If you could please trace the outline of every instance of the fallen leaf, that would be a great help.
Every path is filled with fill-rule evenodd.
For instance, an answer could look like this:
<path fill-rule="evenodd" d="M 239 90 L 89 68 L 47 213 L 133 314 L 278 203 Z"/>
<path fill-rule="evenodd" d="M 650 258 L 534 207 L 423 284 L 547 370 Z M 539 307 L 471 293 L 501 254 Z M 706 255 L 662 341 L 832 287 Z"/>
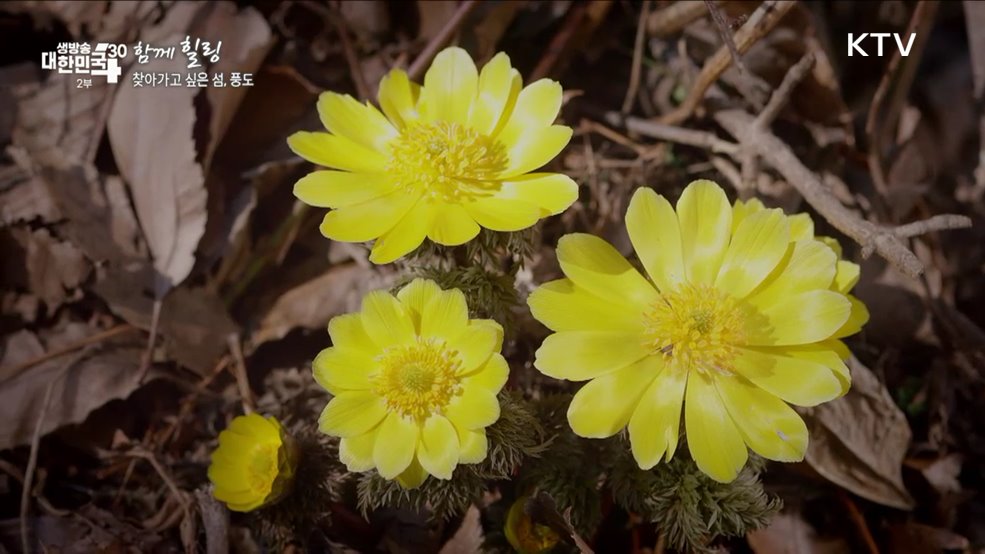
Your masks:
<path fill-rule="evenodd" d="M 55 239 L 46 228 L 33 231 L 27 228 L 16 228 L 11 231 L 26 252 L 26 266 L 29 290 L 44 300 L 50 314 L 59 307 L 68 296 L 66 291 L 73 289 L 83 282 L 90 272 L 90 266 L 82 252 L 71 243 Z"/>
<path fill-rule="evenodd" d="M 480 518 L 480 511 L 475 505 L 471 505 L 465 514 L 461 524 L 454 534 L 443 546 L 438 554 L 470 554 L 482 551 L 484 536 Z"/>
<path fill-rule="evenodd" d="M 968 551 L 970 545 L 968 539 L 947 529 L 909 521 L 908 522 L 892 524 L 888 529 L 889 544 L 887 548 L 888 552 L 906 552 L 910 554 L 937 554 L 947 551 Z"/>
<path fill-rule="evenodd" d="M 205 230 L 207 195 L 203 167 L 198 163 L 194 137 L 196 118 L 194 99 L 199 93 L 199 88 L 179 87 L 142 87 L 122 86 L 117 91 L 107 124 L 110 143 L 120 171 L 129 185 L 135 209 L 156 268 L 163 281 L 155 290 L 157 297 L 186 278 L 193 268 L 198 243 Z M 140 71 L 169 73 L 186 71 L 184 60 L 177 56 L 175 60 L 155 59 L 139 67 Z M 177 44 L 185 37 L 175 34 L 163 41 L 168 44 Z M 130 83 L 132 71 L 125 76 L 124 83 Z"/>
<path fill-rule="evenodd" d="M 201 287 L 192 288 L 178 287 L 170 291 L 163 299 L 159 323 L 159 332 L 164 338 L 164 344 L 167 355 L 182 365 L 206 376 L 214 366 L 216 361 L 226 350 L 226 337 L 238 330 L 237 324 L 233 321 L 221 300 L 213 293 Z M 153 281 L 153 269 L 145 263 L 138 263 L 130 266 L 114 268 L 93 286 L 93 292 L 105 298 L 112 312 L 138 328 L 148 331 L 151 327 L 154 298 L 150 285 Z"/>
<path fill-rule="evenodd" d="M 0 405 L 0 450 L 29 443 L 41 414 L 47 387 L 52 384 L 51 400 L 41 428 L 42 435 L 69 424 L 82 422 L 88 414 L 111 400 L 128 397 L 139 385 L 138 367 L 142 348 L 132 336 L 105 341 L 63 373 L 63 368 L 72 355 L 52 359 L 29 368 L 0 382 L 0 398 L 5 399 Z M 97 329 L 85 324 L 74 322 L 67 324 L 49 337 L 33 341 L 25 340 L 23 335 L 8 336 L 4 341 L 4 355 L 0 363 L 0 374 L 9 373 L 11 368 L 96 333 Z M 16 338 L 20 344 L 15 349 L 11 346 Z"/>
<path fill-rule="evenodd" d="M 368 289 L 374 271 L 354 264 L 332 267 L 324 274 L 288 291 L 278 298 L 260 324 L 251 341 L 253 347 L 266 342 L 284 337 L 292 330 L 299 327 L 309 329 L 324 328 L 331 317 L 358 308 L 361 293 Z"/>
<path fill-rule="evenodd" d="M 911 432 L 905 416 L 895 403 L 886 388 L 868 368 L 852 357 L 848 363 L 852 376 L 852 388 L 844 398 L 805 410 L 811 440 L 806 456 L 807 463 L 826 479 L 868 500 L 901 509 L 911 509 L 915 503 L 902 481 L 902 463 L 911 439 Z"/>

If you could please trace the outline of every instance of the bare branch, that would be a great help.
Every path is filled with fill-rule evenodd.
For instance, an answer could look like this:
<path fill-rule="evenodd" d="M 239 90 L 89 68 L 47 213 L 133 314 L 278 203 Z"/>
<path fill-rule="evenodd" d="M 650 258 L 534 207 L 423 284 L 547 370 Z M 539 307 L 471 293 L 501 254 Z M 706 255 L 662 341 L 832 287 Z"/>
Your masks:
<path fill-rule="evenodd" d="M 767 104 L 756 119 L 755 124 L 763 128 L 768 128 L 776 118 L 788 102 L 793 91 L 811 69 L 815 60 L 813 54 L 808 53 L 790 69 L 779 86 L 772 94 Z"/>
<path fill-rule="evenodd" d="M 722 139 L 712 133 L 663 124 L 632 117 L 623 117 L 620 113 L 610 112 L 605 115 L 605 119 L 608 124 L 615 126 L 623 127 L 628 130 L 650 138 L 709 149 L 713 152 L 734 155 L 739 151 L 739 145 Z"/>
<path fill-rule="evenodd" d="M 736 46 L 730 30 L 729 25 L 722 10 L 717 4 L 716 0 L 704 0 L 709 12 L 721 38 L 729 50 L 733 62 L 743 75 L 748 73 L 741 59 L 741 55 Z"/>
<path fill-rule="evenodd" d="M 731 62 L 731 56 L 728 47 L 722 46 L 712 57 L 707 60 L 683 103 L 677 109 L 660 117 L 660 123 L 671 125 L 679 124 L 690 116 L 702 101 L 706 92 L 729 66 Z M 739 54 L 744 53 L 754 44 L 769 33 L 790 9 L 797 3 L 793 0 L 770 0 L 761 5 L 735 35 L 735 43 Z"/>
<path fill-rule="evenodd" d="M 459 5 L 457 10 L 446 23 L 439 33 L 434 36 L 419 55 L 415 59 L 408 70 L 409 77 L 413 80 L 419 79 L 423 74 L 425 69 L 441 48 L 450 40 L 452 36 L 458 29 L 468 15 L 478 6 L 477 0 L 466 0 Z"/>
<path fill-rule="evenodd" d="M 936 215 L 924 220 L 909 223 L 892 228 L 892 232 L 897 236 L 901 238 L 908 238 L 922 235 L 930 232 L 968 228 L 972 227 L 972 220 L 968 217 L 961 215 L 949 214 Z"/>

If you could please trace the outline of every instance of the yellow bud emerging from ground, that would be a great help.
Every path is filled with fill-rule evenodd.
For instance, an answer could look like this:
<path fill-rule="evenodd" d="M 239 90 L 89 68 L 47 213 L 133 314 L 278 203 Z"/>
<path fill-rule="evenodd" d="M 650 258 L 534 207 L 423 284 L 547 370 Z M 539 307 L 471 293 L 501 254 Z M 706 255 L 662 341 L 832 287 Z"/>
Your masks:
<path fill-rule="evenodd" d="M 404 70 L 394 69 L 382 79 L 377 96 L 381 110 L 348 96 L 326 91 L 318 100 L 318 111 L 327 132 L 300 132 L 289 137 L 288 144 L 297 155 L 329 169 L 308 174 L 295 185 L 294 195 L 311 206 L 331 208 L 320 228 L 327 238 L 348 242 L 375 241 L 369 260 L 378 263 L 392 262 L 419 247 L 426 238 L 443 245 L 460 245 L 473 239 L 482 227 L 496 231 L 518 231 L 534 225 L 539 219 L 562 212 L 578 198 L 577 184 L 564 174 L 530 173 L 551 161 L 571 141 L 572 129 L 554 123 L 562 103 L 562 87 L 556 82 L 544 78 L 525 87 L 506 54 L 499 53 L 479 71 L 466 51 L 452 46 L 437 54 L 421 85 L 411 82 Z"/>
<path fill-rule="evenodd" d="M 805 423 L 789 405 L 813 406 L 842 396 L 850 387 L 850 375 L 843 361 L 849 352 L 840 339 L 857 332 L 869 317 L 864 305 L 848 293 L 858 278 L 858 265 L 840 259 L 830 240 L 816 238 L 808 215 L 787 216 L 756 201 L 729 203 L 722 188 L 710 181 L 695 181 L 684 190 L 676 207 L 650 189 L 636 190 L 625 215 L 628 234 L 647 276 L 640 273 L 608 242 L 588 234 L 571 234 L 560 239 L 556 255 L 567 278 L 542 284 L 527 300 L 534 316 L 553 331 L 536 353 L 535 368 L 555 378 L 589 382 L 574 396 L 567 414 L 572 430 L 580 436 L 603 439 L 627 427 L 633 454 L 641 469 L 650 469 L 662 459 L 670 460 L 677 447 L 682 416 L 690 452 L 701 471 L 721 482 L 733 481 L 747 461 L 747 447 L 765 458 L 780 461 L 802 461 L 809 441 Z"/>
<path fill-rule="evenodd" d="M 219 434 L 219 446 L 212 454 L 208 475 L 214 486 L 214 496 L 234 511 L 247 512 L 262 506 L 275 503 L 290 492 L 298 462 L 298 449 L 292 438 L 286 433 L 276 419 L 253 413 L 234 418 L 227 429 Z"/>
<path fill-rule="evenodd" d="M 406 488 L 418 487 L 428 475 L 449 480 L 457 464 L 475 464 L 486 458 L 488 445 L 485 429 L 500 417 L 500 406 L 496 396 L 507 380 L 509 368 L 501 353 L 504 331 L 493 320 L 469 319 L 465 297 L 459 289 L 441 290 L 433 280 L 416 279 L 395 296 L 383 291 L 370 292 L 363 300 L 361 312 L 335 317 L 328 326 L 333 346 L 322 351 L 313 362 L 314 379 L 334 396 L 320 416 L 320 429 L 327 434 L 340 437 L 339 456 L 351 472 L 376 469 L 383 478 L 395 479 Z"/>
<path fill-rule="evenodd" d="M 516 500 L 512 505 L 507 515 L 506 525 L 504 530 L 506 538 L 513 548 L 521 554 L 541 554 L 549 552 L 559 542 L 560 537 L 554 530 L 547 526 L 534 523 L 525 510 L 525 504 L 529 497 L 523 496 Z"/>

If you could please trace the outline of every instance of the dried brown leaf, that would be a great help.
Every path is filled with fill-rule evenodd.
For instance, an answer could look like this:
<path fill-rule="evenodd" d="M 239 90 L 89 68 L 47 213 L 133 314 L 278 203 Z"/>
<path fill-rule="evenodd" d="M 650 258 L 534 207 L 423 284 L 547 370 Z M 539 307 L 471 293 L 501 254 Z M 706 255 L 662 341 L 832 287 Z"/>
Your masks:
<path fill-rule="evenodd" d="M 466 512 L 461 524 L 454 534 L 444 545 L 439 552 L 439 554 L 470 554 L 482 551 L 484 535 L 480 519 L 480 511 L 475 505 L 471 505 Z"/>
<path fill-rule="evenodd" d="M 853 357 L 849 361 L 853 382 L 852 389 L 841 399 L 806 410 L 806 419 L 810 431 L 811 441 L 806 457 L 807 463 L 828 480 L 862 497 L 878 503 L 902 509 L 910 509 L 915 505 L 902 480 L 902 463 L 911 439 L 911 432 L 905 416 L 895 403 L 886 388 L 868 368 Z"/>
<path fill-rule="evenodd" d="M 839 554 L 852 552 L 849 544 L 840 538 L 827 538 L 818 536 L 816 530 L 798 514 L 782 513 L 775 517 L 767 527 L 749 532 L 747 538 L 751 549 L 757 554 Z"/>
<path fill-rule="evenodd" d="M 373 274 L 372 270 L 353 263 L 332 268 L 322 275 L 284 293 L 274 304 L 262 321 L 251 342 L 254 346 L 284 337 L 292 330 L 299 327 L 309 329 L 324 328 L 331 317 L 357 308 L 361 292 L 365 290 Z"/>
<path fill-rule="evenodd" d="M 192 269 L 199 240 L 205 231 L 207 195 L 203 167 L 198 163 L 194 135 L 196 116 L 194 100 L 200 89 L 183 87 L 168 88 L 158 87 L 151 88 L 123 86 L 118 89 L 107 125 L 110 142 L 121 173 L 129 184 L 135 209 L 154 261 L 154 266 L 164 281 L 163 288 L 155 287 L 158 295 L 183 281 Z M 155 59 L 140 67 L 141 71 L 171 73 L 185 71 L 183 59 Z M 164 42 L 178 44 L 184 36 L 172 35 Z M 131 80 L 128 72 L 125 82 Z"/>
<path fill-rule="evenodd" d="M 67 299 L 67 290 L 73 289 L 83 282 L 90 272 L 91 267 L 82 252 L 71 243 L 58 240 L 51 235 L 47 229 L 32 230 L 25 228 L 16 228 L 11 231 L 26 252 L 26 269 L 29 289 L 43 300 L 51 313 Z"/>
<path fill-rule="evenodd" d="M 46 389 L 54 378 L 51 400 L 41 432 L 45 434 L 65 425 L 83 421 L 89 413 L 111 400 L 128 396 L 139 386 L 137 372 L 141 348 L 129 337 L 106 342 L 100 348 L 89 353 L 62 375 L 63 366 L 67 358 L 57 358 L 42 363 L 0 381 L 0 398 L 5 399 L 0 405 L 0 450 L 29 443 L 41 411 Z M 44 347 L 36 337 L 32 340 L 22 333 L 9 336 L 4 340 L 4 355 L 0 363 L 1 368 L 11 368 L 38 357 L 49 351 L 77 341 L 99 331 L 83 323 L 69 323 L 44 341 Z M 0 369 L 0 375 L 10 371 Z"/>

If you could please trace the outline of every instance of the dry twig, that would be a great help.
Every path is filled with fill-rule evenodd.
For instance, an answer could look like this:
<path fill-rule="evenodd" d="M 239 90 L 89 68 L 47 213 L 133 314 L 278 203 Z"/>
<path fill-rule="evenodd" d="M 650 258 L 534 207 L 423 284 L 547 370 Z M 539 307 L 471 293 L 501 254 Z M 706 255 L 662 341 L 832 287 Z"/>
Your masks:
<path fill-rule="evenodd" d="M 628 114 L 632 108 L 639 89 L 642 65 L 642 61 L 645 42 L 645 24 L 649 10 L 649 0 L 644 0 L 642 5 L 635 39 L 630 78 L 626 93 L 621 110 L 622 114 Z"/>
<path fill-rule="evenodd" d="M 716 0 L 704 0 L 709 12 L 721 38 L 729 50 L 733 62 L 739 70 L 741 74 L 745 75 L 749 73 L 741 59 L 741 55 L 738 50 L 733 39 L 729 25 L 722 10 L 717 4 Z"/>
<path fill-rule="evenodd" d="M 942 216 L 896 228 L 880 226 L 864 219 L 844 206 L 822 182 L 818 175 L 804 166 L 787 144 L 774 135 L 767 126 L 787 101 L 792 90 L 803 77 L 810 62 L 805 58 L 791 69 L 769 101 L 768 106 L 759 117 L 754 117 L 742 110 L 731 109 L 715 113 L 715 119 L 740 142 L 741 147 L 759 156 L 778 171 L 804 198 L 819 213 L 837 229 L 861 245 L 863 258 L 875 251 L 905 274 L 915 278 L 923 272 L 923 264 L 901 239 L 927 231 L 968 227 L 971 223 L 969 218 L 954 215 Z"/>
<path fill-rule="evenodd" d="M 705 63 L 684 102 L 674 110 L 659 118 L 661 123 L 671 125 L 679 124 L 691 116 L 703 99 L 706 92 L 729 66 L 732 59 L 729 49 L 723 46 Z M 769 33 L 790 9 L 797 3 L 793 0 L 772 0 L 763 3 L 752 15 L 735 35 L 736 49 L 740 54 L 744 53 L 754 44 Z"/>
<path fill-rule="evenodd" d="M 121 324 L 104 331 L 81 339 L 63 347 L 19 364 L 11 369 L 4 369 L 2 373 L 9 376 L 16 375 L 29 368 L 46 361 L 59 357 L 88 345 L 103 341 L 136 328 L 129 324 Z"/>
<path fill-rule="evenodd" d="M 477 0 L 464 0 L 460 5 L 454 14 L 446 23 L 439 33 L 433 37 L 422 51 L 412 63 L 408 71 L 409 77 L 413 80 L 418 80 L 423 74 L 425 69 L 434 57 L 443 46 L 448 43 L 452 36 L 458 29 L 464 20 L 478 5 Z"/>
<path fill-rule="evenodd" d="M 684 1 L 678 1 L 650 15 L 647 22 L 647 31 L 659 37 L 666 37 L 678 32 L 693 22 L 705 16 L 708 11 L 708 7 L 704 2 Z"/>
<path fill-rule="evenodd" d="M 679 127 L 631 117 L 623 117 L 620 113 L 610 112 L 605 115 L 605 119 L 608 124 L 615 126 L 623 127 L 629 131 L 651 138 L 708 149 L 715 153 L 723 153 L 731 155 L 738 153 L 740 147 L 736 144 L 722 139 L 712 133 Z"/>
<path fill-rule="evenodd" d="M 233 333 L 226 338 L 234 361 L 232 365 L 243 405 L 244 413 L 249 414 L 256 410 L 256 404 L 249 384 L 245 362 L 238 333 Z"/>
<path fill-rule="evenodd" d="M 70 369 L 89 353 L 92 346 L 88 346 L 70 359 L 63 365 L 47 385 L 38 417 L 35 426 L 30 447 L 29 459 L 25 470 L 19 511 L 21 540 L 23 552 L 31 552 L 28 531 L 27 519 L 32 491 L 32 487 L 37 461 L 43 426 L 50 405 L 54 387 Z"/>

